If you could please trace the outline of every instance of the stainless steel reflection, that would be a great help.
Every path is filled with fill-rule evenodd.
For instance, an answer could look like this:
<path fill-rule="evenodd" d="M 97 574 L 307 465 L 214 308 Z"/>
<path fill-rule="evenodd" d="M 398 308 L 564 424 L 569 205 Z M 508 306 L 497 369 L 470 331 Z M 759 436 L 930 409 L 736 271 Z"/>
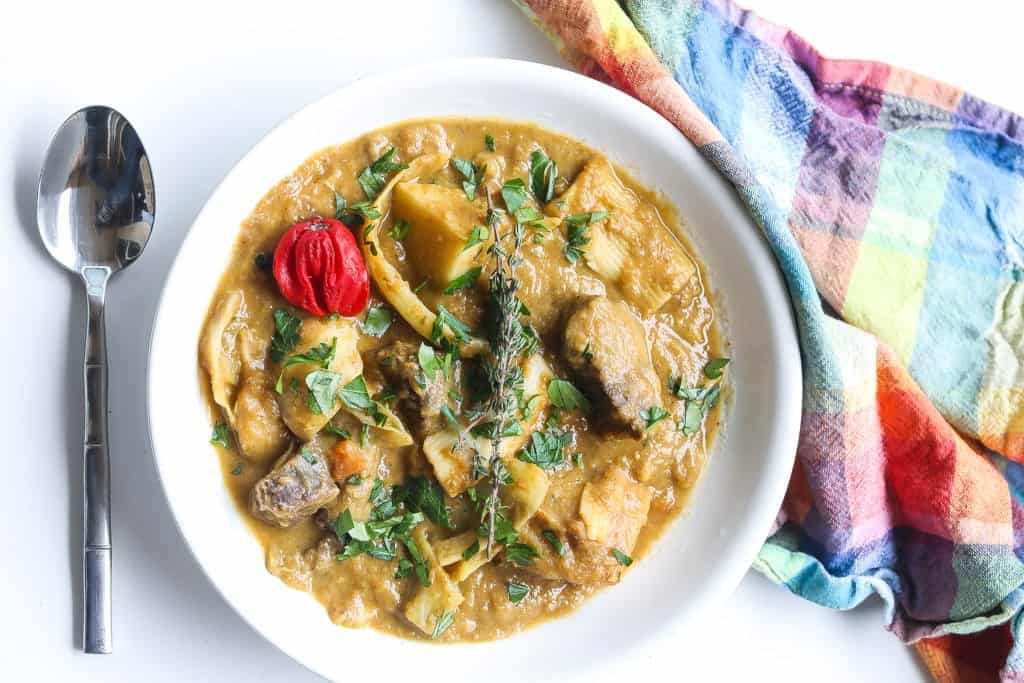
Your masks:
<path fill-rule="evenodd" d="M 80 275 L 86 289 L 87 319 L 84 368 L 85 379 L 83 606 L 84 651 L 91 653 L 112 652 L 111 605 L 110 470 L 107 436 L 107 359 L 104 316 L 105 292 L 110 277 L 136 260 L 148 242 L 154 222 L 155 198 L 152 175 L 147 155 L 135 130 L 121 114 L 107 107 L 95 106 L 80 110 L 69 117 L 55 134 L 48 150 L 40 177 L 37 201 L 37 220 L 41 238 L 49 253 L 66 268 Z"/>

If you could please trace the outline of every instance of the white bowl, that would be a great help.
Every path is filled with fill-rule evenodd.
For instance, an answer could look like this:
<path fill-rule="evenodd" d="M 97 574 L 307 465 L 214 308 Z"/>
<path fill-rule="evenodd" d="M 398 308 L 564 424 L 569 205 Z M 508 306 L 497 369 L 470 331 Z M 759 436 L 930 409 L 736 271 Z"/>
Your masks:
<path fill-rule="evenodd" d="M 301 110 L 270 133 L 239 162 L 209 199 L 183 243 L 162 294 L 150 348 L 148 411 L 154 456 L 171 509 L 197 561 L 228 602 L 258 631 L 290 656 L 329 679 L 350 680 L 361 672 L 385 672 L 389 681 L 479 676 L 490 682 L 598 677 L 618 665 L 670 658 L 678 666 L 686 646 L 679 633 L 703 611 L 725 599 L 747 571 L 779 508 L 793 463 L 800 420 L 801 370 L 790 305 L 772 255 L 731 189 L 677 130 L 646 106 L 612 88 L 567 71 L 525 62 L 477 59 L 434 63 L 360 80 Z M 512 638 L 491 643 L 444 645 L 407 641 L 366 629 L 336 627 L 313 597 L 291 589 L 265 571 L 262 551 L 227 494 L 217 458 L 208 443 L 210 428 L 197 382 L 196 348 L 203 317 L 243 220 L 271 186 L 313 153 L 383 125 L 409 118 L 450 115 L 489 116 L 531 121 L 578 138 L 609 155 L 646 185 L 660 189 L 680 210 L 725 311 L 733 358 L 729 373 L 735 393 L 725 428 L 688 508 L 619 585 L 603 591 L 570 616 L 545 623 Z"/>

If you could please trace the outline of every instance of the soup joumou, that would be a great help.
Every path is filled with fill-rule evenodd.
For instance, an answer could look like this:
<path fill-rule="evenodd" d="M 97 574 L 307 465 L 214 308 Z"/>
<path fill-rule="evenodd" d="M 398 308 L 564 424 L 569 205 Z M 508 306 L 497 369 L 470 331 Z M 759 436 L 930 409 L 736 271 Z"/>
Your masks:
<path fill-rule="evenodd" d="M 680 511 L 700 474 L 717 428 L 726 365 L 706 270 L 687 241 L 674 207 L 582 142 L 535 125 L 488 118 L 404 121 L 319 152 L 268 191 L 243 224 L 210 307 L 199 347 L 199 368 L 226 485 L 265 552 L 267 569 L 287 584 L 316 596 L 337 624 L 444 642 L 497 639 L 577 608 L 589 595 L 618 582 Z"/>

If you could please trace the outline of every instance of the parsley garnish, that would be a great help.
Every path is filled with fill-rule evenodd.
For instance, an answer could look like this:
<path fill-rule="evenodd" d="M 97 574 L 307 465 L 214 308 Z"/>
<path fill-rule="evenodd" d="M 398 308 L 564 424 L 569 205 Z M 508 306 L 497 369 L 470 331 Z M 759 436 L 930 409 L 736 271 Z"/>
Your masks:
<path fill-rule="evenodd" d="M 462 251 L 465 251 L 489 239 L 490 233 L 489 229 L 486 226 L 478 225 L 473 227 L 470 235 Z"/>
<path fill-rule="evenodd" d="M 310 452 L 306 446 L 303 446 L 300 453 L 304 460 L 311 465 L 314 465 L 318 462 L 314 455 Z"/>
<path fill-rule="evenodd" d="M 549 471 L 555 469 L 565 462 L 564 449 L 571 442 L 572 434 L 555 426 L 542 431 L 535 431 L 531 434 L 529 443 L 520 452 L 517 457 L 521 461 L 536 465 L 542 469 Z"/>
<path fill-rule="evenodd" d="M 590 239 L 587 235 L 587 229 L 595 223 L 606 218 L 609 214 L 603 210 L 594 212 L 567 216 L 562 220 L 567 229 L 567 237 L 564 249 L 564 255 L 569 262 L 574 264 L 584 253 L 583 247 L 589 243 Z"/>
<path fill-rule="evenodd" d="M 491 134 L 485 134 L 485 145 L 489 151 L 494 152 L 495 150 L 495 140 Z"/>
<path fill-rule="evenodd" d="M 408 165 L 393 161 L 397 149 L 392 146 L 389 150 L 362 171 L 357 179 L 368 200 L 372 201 L 380 194 L 385 184 L 387 175 L 392 172 L 408 168 Z"/>
<path fill-rule="evenodd" d="M 659 422 L 670 416 L 670 413 L 659 406 L 655 405 L 641 411 L 640 415 L 645 421 L 647 430 L 650 429 Z"/>
<path fill-rule="evenodd" d="M 514 213 L 523 205 L 526 199 L 526 187 L 524 181 L 518 178 L 514 178 L 505 182 L 501 191 L 502 197 L 509 212 Z"/>
<path fill-rule="evenodd" d="M 434 348 L 424 343 L 421 343 L 417 355 L 418 362 L 427 379 L 432 380 L 436 378 L 438 373 L 442 371 L 442 366 L 436 355 Z"/>
<path fill-rule="evenodd" d="M 385 334 L 392 324 L 393 320 L 393 315 L 391 311 L 383 306 L 376 306 L 369 309 L 362 324 L 364 334 L 374 337 L 381 337 Z"/>
<path fill-rule="evenodd" d="M 433 326 L 431 335 L 432 339 L 435 343 L 439 343 L 444 335 L 444 328 L 447 327 L 458 342 L 463 342 L 468 340 L 470 333 L 470 328 L 464 323 L 449 312 L 443 305 L 439 305 L 436 319 Z"/>
<path fill-rule="evenodd" d="M 444 495 L 440 487 L 424 477 L 412 477 L 406 484 L 394 487 L 393 494 L 396 503 L 405 505 L 410 511 L 424 513 L 426 517 L 439 526 L 449 529 L 454 528 L 449 509 L 445 504 Z"/>
<path fill-rule="evenodd" d="M 542 537 L 551 547 L 558 556 L 565 556 L 566 552 L 566 548 L 564 544 L 553 530 L 547 529 L 542 532 Z"/>
<path fill-rule="evenodd" d="M 547 394 L 553 405 L 558 408 L 564 410 L 572 410 L 578 408 L 584 412 L 590 411 L 590 402 L 573 384 L 568 381 L 556 378 L 550 381 L 547 388 Z"/>
<path fill-rule="evenodd" d="M 463 179 L 462 186 L 467 198 L 471 201 L 475 199 L 477 188 L 484 170 L 467 160 L 453 157 L 451 162 Z"/>
<path fill-rule="evenodd" d="M 365 449 L 369 446 L 369 425 L 365 424 L 361 424 L 360 435 L 360 446 Z"/>
<path fill-rule="evenodd" d="M 727 366 L 730 361 L 730 358 L 715 358 L 708 361 L 704 367 L 703 371 L 706 377 L 710 379 L 717 379 L 721 377 L 723 369 Z"/>
<path fill-rule="evenodd" d="M 474 542 L 463 552 L 462 557 L 464 561 L 468 561 L 471 559 L 479 552 L 480 548 L 479 540 L 474 540 Z M 476 489 L 469 489 L 472 490 Z"/>
<path fill-rule="evenodd" d="M 454 613 L 445 610 L 436 620 L 431 637 L 432 640 L 437 640 L 452 624 L 454 620 Z"/>
<path fill-rule="evenodd" d="M 276 309 L 273 314 L 275 326 L 275 331 L 271 339 L 270 352 L 271 359 L 276 362 L 281 362 L 294 348 L 298 341 L 301 324 L 301 320 L 283 309 Z"/>
<path fill-rule="evenodd" d="M 398 219 L 394 224 L 392 228 L 388 233 L 388 235 L 397 241 L 403 241 L 407 236 L 411 228 L 411 224 L 406 219 Z"/>
<path fill-rule="evenodd" d="M 612 550 L 612 553 L 619 564 L 628 567 L 633 563 L 633 559 L 618 549 L 616 548 Z"/>
<path fill-rule="evenodd" d="M 311 348 L 305 352 L 298 354 L 291 355 L 284 363 L 275 386 L 275 389 L 278 394 L 283 394 L 283 377 L 285 369 L 293 365 L 306 363 L 318 365 L 325 370 L 333 360 L 336 354 L 337 346 L 337 338 L 333 337 L 330 345 L 322 342 L 316 347 Z"/>
<path fill-rule="evenodd" d="M 479 277 L 482 271 L 481 266 L 474 266 L 448 283 L 443 292 L 444 295 L 453 295 L 457 290 L 466 289 L 472 287 Z"/>
<path fill-rule="evenodd" d="M 513 604 L 517 604 L 525 598 L 528 594 L 530 589 L 528 585 L 514 581 L 509 581 L 507 589 L 509 599 Z"/>
<path fill-rule="evenodd" d="M 538 201 L 544 204 L 553 198 L 555 182 L 558 174 L 557 166 L 554 161 L 550 159 L 542 149 L 537 149 L 530 154 L 530 170 L 531 188 Z"/>
<path fill-rule="evenodd" d="M 372 411 L 376 409 L 376 403 L 370 398 L 365 380 L 361 374 L 354 378 L 340 390 L 339 396 L 345 405 L 350 408 L 366 411 Z"/>
<path fill-rule="evenodd" d="M 231 473 L 232 475 L 237 476 L 241 474 L 243 470 L 243 466 L 240 462 L 232 468 Z"/>
<path fill-rule="evenodd" d="M 702 423 L 708 412 L 716 406 L 720 397 L 720 384 L 716 382 L 711 387 L 687 387 L 683 385 L 682 378 L 671 378 L 669 385 L 669 389 L 676 397 L 685 402 L 684 417 L 677 425 L 679 430 L 686 436 L 691 436 L 699 431 Z M 712 364 L 711 360 L 705 367 L 705 376 L 708 372 L 708 366 L 711 366 L 710 372 L 717 375 L 714 379 L 721 378 L 721 372 L 729 360 L 725 359 L 715 359 L 723 362 Z"/>
<path fill-rule="evenodd" d="M 506 557 L 509 561 L 519 565 L 525 566 L 532 565 L 535 558 L 539 556 L 538 551 L 532 545 L 516 542 L 506 546 Z"/>
<path fill-rule="evenodd" d="M 227 449 L 231 449 L 231 439 L 230 430 L 227 424 L 223 422 L 218 422 L 213 428 L 210 443 Z"/>
<path fill-rule="evenodd" d="M 327 370 L 319 369 L 306 375 L 305 381 L 310 395 L 309 406 L 313 414 L 318 415 L 329 413 L 333 409 L 335 400 L 342 378 L 341 374 Z"/>

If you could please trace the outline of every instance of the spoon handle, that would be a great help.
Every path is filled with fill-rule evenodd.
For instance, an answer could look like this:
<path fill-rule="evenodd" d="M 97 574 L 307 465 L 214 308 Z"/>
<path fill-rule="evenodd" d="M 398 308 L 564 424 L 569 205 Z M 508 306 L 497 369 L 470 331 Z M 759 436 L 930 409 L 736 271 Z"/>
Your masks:
<path fill-rule="evenodd" d="M 84 652 L 106 654 L 112 652 L 111 615 L 110 474 L 110 467 L 107 440 L 107 359 L 104 312 L 106 286 L 110 272 L 108 268 L 86 268 L 81 272 L 86 286 L 88 313 L 84 370 L 85 402 L 84 465 L 84 541 L 83 553 L 84 625 Z"/>

